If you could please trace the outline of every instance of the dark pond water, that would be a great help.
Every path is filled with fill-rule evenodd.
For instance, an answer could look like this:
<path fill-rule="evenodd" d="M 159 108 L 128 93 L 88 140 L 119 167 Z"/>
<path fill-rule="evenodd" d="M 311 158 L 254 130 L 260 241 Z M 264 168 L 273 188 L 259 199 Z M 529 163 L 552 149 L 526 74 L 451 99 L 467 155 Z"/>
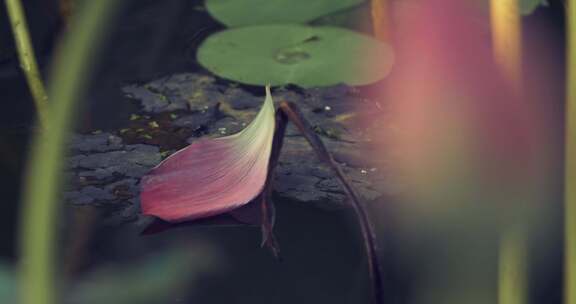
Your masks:
<path fill-rule="evenodd" d="M 325 209 L 278 200 L 277 234 L 285 261 L 279 263 L 264 249 L 259 248 L 260 232 L 252 228 L 185 228 L 147 237 L 139 237 L 137 227 L 128 224 L 119 226 L 104 225 L 95 219 L 89 241 L 83 245 L 81 261 L 76 261 L 72 282 L 81 280 L 93 271 L 108 265 L 119 269 L 136 265 L 138 261 L 169 248 L 180 250 L 203 250 L 204 244 L 213 249 L 219 258 L 216 263 L 221 269 L 207 272 L 196 280 L 182 281 L 186 291 L 177 296 L 167 295 L 156 303 L 367 303 L 369 290 L 363 249 L 356 222 L 349 210 L 330 211 Z M 195 49 L 206 36 L 223 28 L 203 10 L 202 1 L 175 0 L 167 1 L 143 0 L 126 1 L 120 16 L 111 27 L 112 32 L 98 58 L 92 84 L 84 99 L 84 104 L 78 131 L 114 130 L 123 126 L 131 114 L 140 110 L 134 103 L 129 102 L 121 89 L 126 84 L 147 82 L 174 73 L 205 72 L 194 60 Z M 0 11 L 0 168 L 0 256 L 11 263 L 17 260 L 15 244 L 21 181 L 33 115 L 32 103 L 23 78 L 19 70 L 3 6 Z M 61 26 L 55 1 L 31 0 L 25 2 L 33 38 L 41 66 L 45 72 Z M 398 241 L 383 235 L 383 252 L 389 303 L 405 303 L 411 287 L 410 266 L 397 264 L 396 255 L 393 244 Z M 560 276 L 559 262 L 537 270 L 544 277 L 535 283 L 542 287 L 534 296 L 538 303 L 559 303 Z M 552 7 L 533 16 L 561 28 L 562 24 L 561 4 L 551 0 Z M 78 227 L 67 221 L 62 232 L 70 239 L 68 232 Z M 72 241 L 68 240 L 62 244 L 63 264 L 66 264 L 66 249 Z M 158 270 L 157 277 L 172 275 Z M 556 41 L 561 41 L 562 31 L 557 31 Z"/>

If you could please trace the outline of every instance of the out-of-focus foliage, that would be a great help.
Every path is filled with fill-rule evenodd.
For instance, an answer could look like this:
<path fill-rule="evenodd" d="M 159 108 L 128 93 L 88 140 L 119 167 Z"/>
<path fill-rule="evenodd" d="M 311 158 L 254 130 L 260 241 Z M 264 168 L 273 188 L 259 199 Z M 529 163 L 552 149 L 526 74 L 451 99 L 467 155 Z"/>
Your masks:
<path fill-rule="evenodd" d="M 15 302 L 16 288 L 15 290 L 16 285 L 15 278 L 12 269 L 6 264 L 1 263 L 0 266 L 0 303 L 5 303 L 7 304 Z"/>
<path fill-rule="evenodd" d="M 398 14 L 396 37 L 406 37 L 395 45 L 401 56 L 387 84 L 384 100 L 388 101 L 394 129 L 388 131 L 389 138 L 382 150 L 394 147 L 395 159 L 391 170 L 409 186 L 406 196 L 411 205 L 410 214 L 416 211 L 415 205 L 420 203 L 423 211 L 427 216 L 444 211 L 447 216 L 453 216 L 458 209 L 468 213 L 474 207 L 485 211 L 487 215 L 482 221 L 493 218 L 504 224 L 536 210 L 548 195 L 548 185 L 553 166 L 553 144 L 549 138 L 551 133 L 547 105 L 536 101 L 530 96 L 519 98 L 508 81 L 499 75 L 498 66 L 494 64 L 491 50 L 485 46 L 491 42 L 481 35 L 480 23 L 471 21 L 479 19 L 480 13 L 472 6 L 457 0 L 436 0 L 423 3 L 420 7 L 404 6 Z"/>
<path fill-rule="evenodd" d="M 186 297 L 193 289 L 196 279 L 200 278 L 203 273 L 211 271 L 217 266 L 215 253 L 207 248 L 199 251 L 197 245 L 192 248 L 181 248 L 173 249 L 158 255 L 149 257 L 138 263 L 132 263 L 126 267 L 119 266 L 102 268 L 78 284 L 68 298 L 70 303 L 95 304 L 107 303 L 112 304 L 147 304 L 176 302 L 180 299 L 185 302 Z"/>
<path fill-rule="evenodd" d="M 211 36 L 202 43 L 196 57 L 201 64 L 216 75 L 243 83 L 257 85 L 272 84 L 270 85 L 295 84 L 304 87 L 325 86 L 343 83 L 354 85 L 362 85 L 375 82 L 385 77 L 389 72 L 393 62 L 393 53 L 389 46 L 370 37 L 345 29 L 334 27 L 314 27 L 295 24 L 291 25 L 269 25 L 245 27 L 224 31 Z"/>
<path fill-rule="evenodd" d="M 545 6 L 549 3 L 545 0 L 519 0 L 520 6 L 520 10 L 521 14 L 525 15 L 529 15 L 533 13 L 540 5 Z"/>
<path fill-rule="evenodd" d="M 576 149 L 576 63 L 576 2 L 572 0 L 567 2 L 567 47 L 566 54 L 568 54 L 566 67 L 567 71 L 566 86 L 567 86 L 566 95 L 565 115 L 566 127 L 564 134 L 565 139 L 564 144 L 564 200 L 564 289 L 564 299 L 565 303 L 576 303 L 576 290 L 574 282 L 576 281 L 576 190 L 574 187 L 576 180 L 576 159 L 575 155 Z"/>
<path fill-rule="evenodd" d="M 426 261 L 418 271 L 413 303 L 498 303 L 497 281 L 498 249 L 501 232 L 516 229 L 544 232 L 550 218 L 555 162 L 555 144 L 551 138 L 550 103 L 535 99 L 545 90 L 544 82 L 525 90 L 536 93 L 520 97 L 495 64 L 489 37 L 483 34 L 489 25 L 481 22 L 484 12 L 477 9 L 474 3 L 458 0 L 424 0 L 417 3 L 397 3 L 394 37 L 398 58 L 393 72 L 382 89 L 382 98 L 386 103 L 388 112 L 379 119 L 389 124 L 381 130 L 382 141 L 378 156 L 388 154 L 390 175 L 402 188 L 397 196 L 399 202 L 393 210 L 404 258 L 412 254 L 411 261 Z M 515 260 L 506 269 L 522 270 L 522 261 L 513 249 L 502 261 Z M 522 295 L 521 283 L 503 291 L 510 295 Z M 532 60 L 529 68 L 540 68 Z"/>
<path fill-rule="evenodd" d="M 59 44 L 58 53 L 53 57 L 48 90 L 49 100 L 53 101 L 48 110 L 49 127 L 34 136 L 30 149 L 25 182 L 22 192 L 21 215 L 19 236 L 20 250 L 18 278 L 22 287 L 18 296 L 21 303 L 48 304 L 59 303 L 56 281 L 56 261 L 57 231 L 61 206 L 59 198 L 60 190 L 64 183 L 63 166 L 67 148 L 68 136 L 71 132 L 75 118 L 74 114 L 80 100 L 80 96 L 87 84 L 93 62 L 92 59 L 106 30 L 106 26 L 116 7 L 122 1 L 101 0 L 86 2 L 86 6 L 79 10 L 70 27 Z"/>
<path fill-rule="evenodd" d="M 208 271 L 212 272 L 219 267 L 219 257 L 211 248 L 203 246 L 194 246 L 194 248 L 183 248 L 171 249 L 161 253 L 147 257 L 141 261 L 125 266 L 118 265 L 102 267 L 78 282 L 76 286 L 63 295 L 65 304 L 99 304 L 103 303 L 116 304 L 149 304 L 173 302 L 178 299 L 185 299 L 193 290 L 196 280 Z M 16 286 L 15 272 L 8 266 L 0 263 L 0 304 L 15 304 Z"/>
<path fill-rule="evenodd" d="M 321 16 L 329 14 L 358 5 L 364 0 L 260 0 L 206 0 L 206 7 L 209 13 L 216 19 L 229 27 L 264 24 L 279 23 L 301 23 L 313 20 Z"/>

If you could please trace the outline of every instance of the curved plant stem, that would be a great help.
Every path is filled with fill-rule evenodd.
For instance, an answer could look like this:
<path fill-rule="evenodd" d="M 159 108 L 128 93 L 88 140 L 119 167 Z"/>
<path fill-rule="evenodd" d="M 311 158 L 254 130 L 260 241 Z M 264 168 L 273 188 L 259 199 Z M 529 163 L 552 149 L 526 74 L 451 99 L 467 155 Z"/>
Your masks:
<path fill-rule="evenodd" d="M 527 258 L 526 253 L 527 249 L 525 231 L 522 227 L 507 227 L 500 239 L 499 256 L 499 275 L 500 279 L 499 283 L 498 302 L 501 304 L 518 304 L 527 303 L 527 293 L 526 289 L 527 283 L 527 264 Z"/>
<path fill-rule="evenodd" d="M 516 97 L 521 101 L 522 87 L 522 38 L 521 17 L 518 0 L 490 0 L 493 52 L 495 61 Z M 512 223 L 503 223 L 504 227 L 500 237 L 498 265 L 499 269 L 498 304 L 523 304 L 527 302 L 527 249 L 527 239 L 526 232 L 521 218 Z"/>
<path fill-rule="evenodd" d="M 496 63 L 516 93 L 520 93 L 522 80 L 522 39 L 521 16 L 519 8 L 518 0 L 490 0 L 491 17 L 492 43 L 494 58 Z"/>
<path fill-rule="evenodd" d="M 564 202 L 565 226 L 564 236 L 565 240 L 564 265 L 564 303 L 569 304 L 576 303 L 576 1 L 570 0 L 567 3 L 567 54 L 567 72 L 565 122 L 565 153 Z"/>
<path fill-rule="evenodd" d="M 106 20 L 118 0 L 99 0 L 97 1 L 87 1 L 84 8 L 73 22 L 74 26 L 66 35 L 56 59 L 49 88 L 49 97 L 52 102 L 48 115 L 50 127 L 36 134 L 33 140 L 32 147 L 23 194 L 23 202 L 21 216 L 20 243 L 19 280 L 20 278 L 19 302 L 26 304 L 51 304 L 62 303 L 57 299 L 55 265 L 59 203 L 58 196 L 62 181 L 62 168 L 66 150 L 65 145 L 73 123 L 77 100 L 85 85 L 91 64 L 91 58 L 104 31 Z"/>
<path fill-rule="evenodd" d="M 35 57 L 33 48 L 29 33 L 25 16 L 20 0 L 5 0 L 7 11 L 10 21 L 15 41 L 21 67 L 24 73 L 34 101 L 37 113 L 38 121 L 39 125 L 44 129 L 47 125 L 47 104 L 48 98 L 46 92 L 38 67 Z"/>
<path fill-rule="evenodd" d="M 322 141 L 312 129 L 296 106 L 288 102 L 282 102 L 279 109 L 287 116 L 288 120 L 294 124 L 304 136 L 317 154 L 320 160 L 326 163 L 335 173 L 351 202 L 353 208 L 358 218 L 362 233 L 368 262 L 370 277 L 373 285 L 374 299 L 376 303 L 383 304 L 383 283 L 381 269 L 377 252 L 377 244 L 374 229 L 367 212 L 352 184 L 328 151 Z"/>

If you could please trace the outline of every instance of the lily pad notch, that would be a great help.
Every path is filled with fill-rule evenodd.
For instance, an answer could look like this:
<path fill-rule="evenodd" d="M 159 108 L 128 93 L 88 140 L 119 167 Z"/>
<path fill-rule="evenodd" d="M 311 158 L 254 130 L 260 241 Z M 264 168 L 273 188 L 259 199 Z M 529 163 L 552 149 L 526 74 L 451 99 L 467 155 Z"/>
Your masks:
<path fill-rule="evenodd" d="M 365 207 L 352 184 L 296 106 L 290 102 L 282 101 L 275 112 L 269 85 L 267 86 L 265 102 L 255 119 L 243 130 L 231 136 L 209 139 L 202 139 L 176 152 L 150 171 L 142 180 L 141 202 L 143 214 L 155 217 L 156 221 L 146 230 L 153 232 L 175 226 L 198 223 L 229 224 L 232 219 L 236 224 L 261 225 L 263 237 L 262 245 L 268 246 L 276 257 L 280 257 L 279 247 L 273 233 L 274 207 L 271 199 L 273 174 L 279 158 L 288 121 L 292 122 L 304 136 L 316 153 L 321 161 L 325 162 L 335 173 L 351 203 L 359 222 L 363 236 L 375 301 L 379 304 L 383 303 L 383 291 L 381 270 L 377 252 L 376 237 L 374 229 Z"/>

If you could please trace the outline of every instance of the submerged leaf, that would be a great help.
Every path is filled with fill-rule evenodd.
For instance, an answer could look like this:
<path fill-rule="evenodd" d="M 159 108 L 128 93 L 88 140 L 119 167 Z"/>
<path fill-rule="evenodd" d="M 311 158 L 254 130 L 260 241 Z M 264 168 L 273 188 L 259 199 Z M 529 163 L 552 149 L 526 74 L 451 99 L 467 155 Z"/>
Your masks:
<path fill-rule="evenodd" d="M 316 0 L 312 1 L 306 0 L 278 0 L 274 1 L 268 0 L 206 0 L 206 9 L 215 19 L 230 27 L 262 24 L 281 23 L 301 23 L 309 21 L 319 17 L 340 11 L 360 4 L 364 0 Z"/>
<path fill-rule="evenodd" d="M 342 28 L 326 26 L 313 27 L 295 24 L 286 24 L 282 25 L 268 25 L 244 27 L 222 31 L 207 38 L 198 49 L 197 61 L 216 75 L 246 84 L 261 85 L 269 83 L 273 85 L 294 84 L 304 87 L 327 86 L 342 83 L 353 85 L 363 85 L 372 83 L 382 79 L 388 74 L 394 61 L 392 49 L 386 44 L 362 34 Z"/>
<path fill-rule="evenodd" d="M 267 87 L 265 102 L 255 119 L 242 131 L 234 135 L 212 139 L 202 139 L 175 153 L 161 163 L 142 179 L 141 201 L 143 214 L 154 216 L 169 222 L 180 222 L 210 217 L 231 211 L 248 203 L 261 193 L 266 181 L 275 126 L 274 107 L 269 87 Z"/>

